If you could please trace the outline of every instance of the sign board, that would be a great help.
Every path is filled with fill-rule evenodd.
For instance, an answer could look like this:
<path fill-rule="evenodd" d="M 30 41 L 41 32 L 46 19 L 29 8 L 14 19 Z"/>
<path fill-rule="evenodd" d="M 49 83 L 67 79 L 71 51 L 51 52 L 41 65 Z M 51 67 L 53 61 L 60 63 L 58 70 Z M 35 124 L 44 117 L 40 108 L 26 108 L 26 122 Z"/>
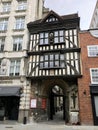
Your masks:
<path fill-rule="evenodd" d="M 46 99 L 42 99 L 42 103 L 41 107 L 42 109 L 46 109 Z"/>
<path fill-rule="evenodd" d="M 37 99 L 31 99 L 31 106 L 29 107 L 33 108 L 37 108 Z"/>

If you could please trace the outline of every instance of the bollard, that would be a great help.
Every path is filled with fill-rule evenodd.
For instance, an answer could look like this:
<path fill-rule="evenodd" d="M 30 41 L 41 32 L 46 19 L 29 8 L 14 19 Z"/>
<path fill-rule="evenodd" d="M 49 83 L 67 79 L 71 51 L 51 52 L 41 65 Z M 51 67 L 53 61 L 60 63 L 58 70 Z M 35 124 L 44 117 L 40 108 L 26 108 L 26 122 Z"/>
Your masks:
<path fill-rule="evenodd" d="M 23 124 L 26 124 L 27 123 L 27 119 L 28 118 L 24 117 L 23 122 Z"/>

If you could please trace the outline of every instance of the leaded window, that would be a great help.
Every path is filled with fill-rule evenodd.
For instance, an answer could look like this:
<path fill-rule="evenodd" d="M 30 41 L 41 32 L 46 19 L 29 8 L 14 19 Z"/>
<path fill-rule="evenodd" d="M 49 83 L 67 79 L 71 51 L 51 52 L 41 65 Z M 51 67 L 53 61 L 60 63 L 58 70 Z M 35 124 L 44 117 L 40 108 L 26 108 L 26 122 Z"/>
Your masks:
<path fill-rule="evenodd" d="M 63 68 L 67 65 L 65 65 L 65 61 L 64 54 L 54 54 L 56 53 L 52 54 L 48 53 L 50 54 L 41 55 L 40 58 L 40 69 L 45 68 Z"/>
<path fill-rule="evenodd" d="M 55 16 L 51 16 L 45 21 L 48 22 L 53 22 L 58 21 L 58 18 L 54 17 Z"/>
<path fill-rule="evenodd" d="M 64 43 L 65 39 L 64 41 L 64 30 L 56 30 L 58 31 L 45 32 L 41 32 L 40 35 L 40 45 L 44 45 L 53 44 L 58 43 L 56 44 L 63 43 Z"/>
<path fill-rule="evenodd" d="M 40 45 L 45 45 L 49 44 L 48 35 L 48 33 L 46 32 L 42 32 L 44 33 L 40 33 Z"/>
<path fill-rule="evenodd" d="M 60 31 L 55 31 L 54 34 L 54 43 L 60 43 L 64 42 L 64 31 L 62 30 L 58 30 Z"/>

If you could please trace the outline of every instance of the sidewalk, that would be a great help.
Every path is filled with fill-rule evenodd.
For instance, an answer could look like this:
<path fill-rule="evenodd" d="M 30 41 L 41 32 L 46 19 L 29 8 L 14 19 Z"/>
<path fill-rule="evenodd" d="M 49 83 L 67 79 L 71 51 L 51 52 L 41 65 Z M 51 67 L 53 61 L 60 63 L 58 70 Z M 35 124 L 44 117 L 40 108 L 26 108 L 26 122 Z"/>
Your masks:
<path fill-rule="evenodd" d="M 46 122 L 40 123 L 32 123 L 22 124 L 14 122 L 9 122 L 11 123 L 0 124 L 0 130 L 98 130 L 98 126 L 73 126 L 75 125 L 71 126 L 68 126 L 64 124 L 53 123 L 49 122 L 45 123 Z"/>

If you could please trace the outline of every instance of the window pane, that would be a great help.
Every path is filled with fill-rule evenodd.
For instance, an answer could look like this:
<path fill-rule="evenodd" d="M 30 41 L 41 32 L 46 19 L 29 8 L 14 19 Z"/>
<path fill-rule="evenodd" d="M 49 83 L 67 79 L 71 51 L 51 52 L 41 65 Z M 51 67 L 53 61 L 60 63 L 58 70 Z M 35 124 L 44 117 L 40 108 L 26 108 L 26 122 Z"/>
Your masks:
<path fill-rule="evenodd" d="M 63 60 L 64 60 L 64 55 L 62 55 L 64 54 L 60 55 L 60 59 Z"/>
<path fill-rule="evenodd" d="M 48 55 L 45 55 L 45 61 L 48 60 Z"/>
<path fill-rule="evenodd" d="M 40 39 L 40 45 L 43 45 L 44 44 L 43 39 Z"/>
<path fill-rule="evenodd" d="M 44 33 L 40 33 L 40 38 L 43 38 L 44 37 Z"/>
<path fill-rule="evenodd" d="M 54 34 L 54 36 L 58 36 L 58 31 L 55 31 Z"/>
<path fill-rule="evenodd" d="M 59 41 L 58 42 L 58 37 L 55 37 L 54 39 L 54 43 L 58 43 Z"/>
<path fill-rule="evenodd" d="M 45 33 L 45 37 L 48 37 L 48 33 Z"/>
<path fill-rule="evenodd" d="M 62 36 L 64 35 L 63 32 L 63 31 L 59 31 L 61 37 Z"/>
<path fill-rule="evenodd" d="M 60 62 L 60 67 L 65 67 L 65 62 L 63 61 Z"/>
<path fill-rule="evenodd" d="M 48 62 L 45 62 L 44 65 L 45 68 L 48 68 Z"/>
<path fill-rule="evenodd" d="M 42 62 L 41 64 L 40 62 L 40 68 L 43 68 L 44 67 Z"/>
<path fill-rule="evenodd" d="M 59 60 L 59 55 L 57 53 L 55 56 L 55 60 Z"/>
<path fill-rule="evenodd" d="M 50 60 L 53 60 L 53 55 L 50 55 Z"/>
<path fill-rule="evenodd" d="M 55 61 L 55 67 L 59 67 L 59 61 Z"/>
<path fill-rule="evenodd" d="M 40 61 L 44 61 L 43 56 L 41 56 L 40 59 Z"/>
<path fill-rule="evenodd" d="M 64 42 L 64 38 L 62 37 L 60 37 L 60 42 Z"/>
<path fill-rule="evenodd" d="M 53 67 L 54 66 L 54 62 L 52 61 L 50 61 L 50 67 Z"/>
<path fill-rule="evenodd" d="M 48 39 L 45 39 L 45 43 L 43 44 L 48 44 Z"/>

